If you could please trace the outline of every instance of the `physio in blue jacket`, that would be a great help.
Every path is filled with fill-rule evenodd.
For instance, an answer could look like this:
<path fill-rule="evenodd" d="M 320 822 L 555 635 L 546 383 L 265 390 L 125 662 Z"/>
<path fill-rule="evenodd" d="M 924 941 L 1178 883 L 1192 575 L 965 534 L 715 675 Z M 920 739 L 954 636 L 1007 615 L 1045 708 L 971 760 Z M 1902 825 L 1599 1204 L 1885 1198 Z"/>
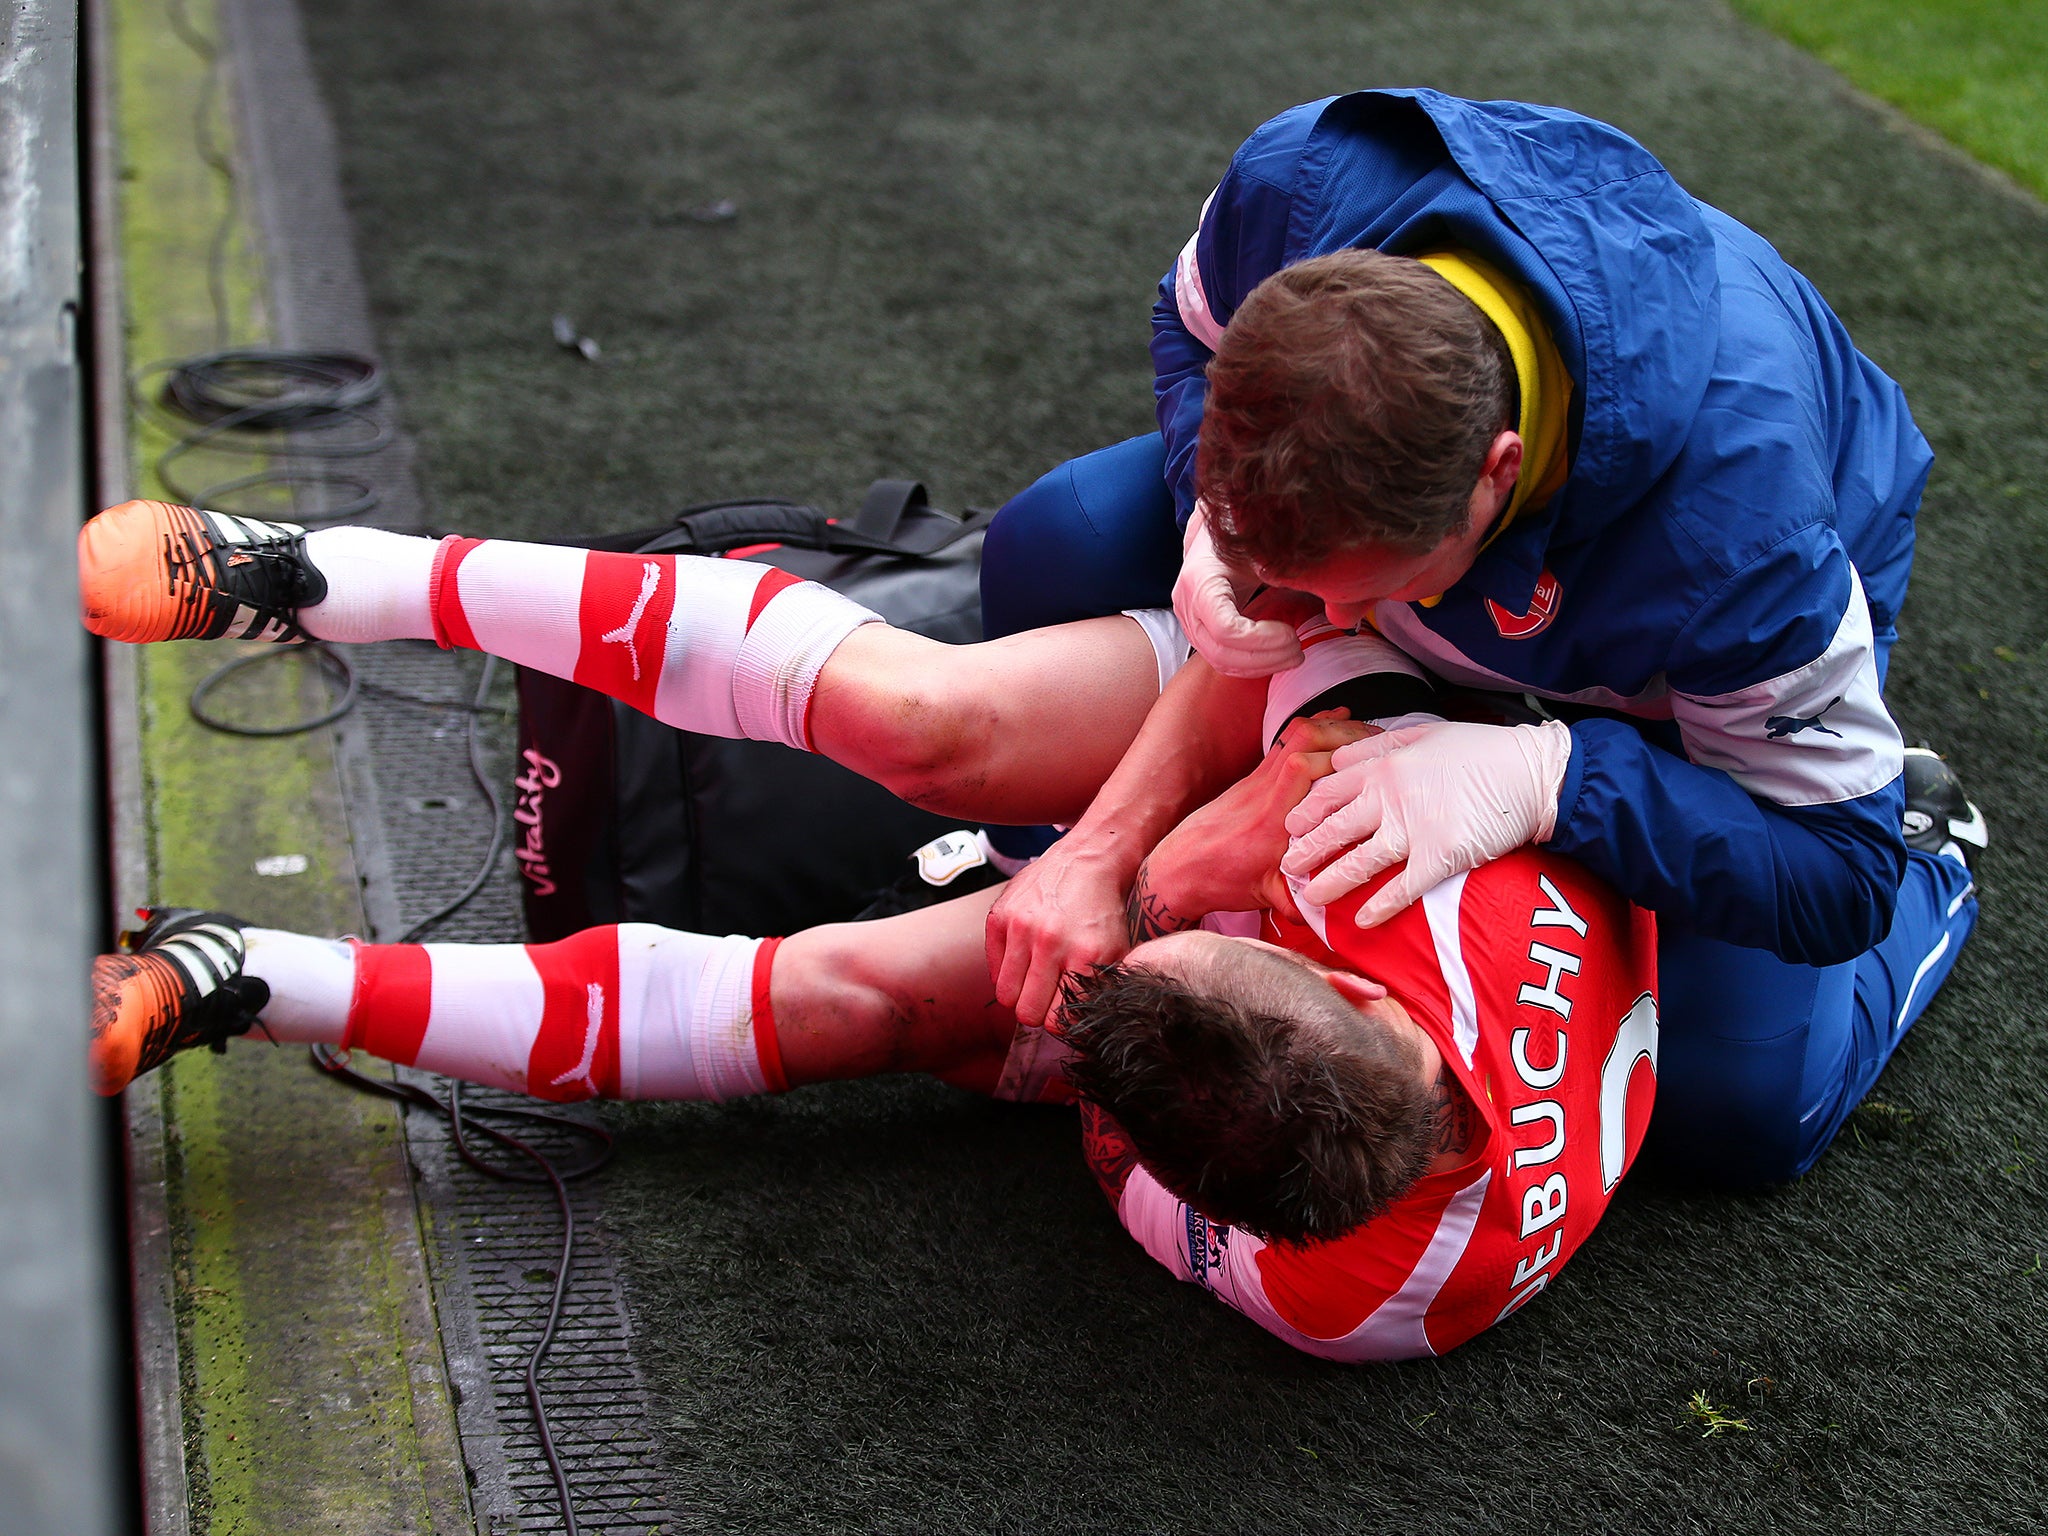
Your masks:
<path fill-rule="evenodd" d="M 1241 146 L 1159 294 L 1153 340 L 1159 431 L 1064 464 L 1002 509 L 984 552 L 984 622 L 990 635 L 1171 600 L 1198 653 L 1225 674 L 1276 672 L 1299 659 L 1292 628 L 1242 617 L 1236 603 L 1260 583 L 1312 592 L 1338 624 L 1366 622 L 1447 682 L 1552 700 L 1553 721 L 1528 727 L 1430 725 L 1365 742 L 1297 813 L 1291 865 L 1323 902 L 1405 858 L 1408 867 L 1365 913 L 1380 919 L 1441 879 L 1527 841 L 1572 854 L 1660 918 L 1663 1025 L 1655 1135 L 1666 1155 L 1712 1180 L 1746 1184 L 1797 1176 L 1820 1154 L 1952 967 L 1977 912 L 1968 865 L 1946 834 L 1910 851 L 1902 831 L 1904 746 L 1881 695 L 1931 454 L 1897 385 L 1860 353 L 1817 292 L 1758 235 L 1687 194 L 1649 153 L 1618 130 L 1558 109 L 1396 90 L 1338 96 L 1281 113 Z M 1302 402 L 1364 362 L 1316 356 L 1329 316 L 1432 313 L 1452 291 L 1483 317 L 1460 365 L 1509 378 L 1509 428 L 1474 437 L 1477 468 L 1432 515 L 1396 463 L 1386 496 L 1330 493 L 1385 471 L 1323 435 Z M 1247 302 L 1257 337 L 1225 333 Z"/>

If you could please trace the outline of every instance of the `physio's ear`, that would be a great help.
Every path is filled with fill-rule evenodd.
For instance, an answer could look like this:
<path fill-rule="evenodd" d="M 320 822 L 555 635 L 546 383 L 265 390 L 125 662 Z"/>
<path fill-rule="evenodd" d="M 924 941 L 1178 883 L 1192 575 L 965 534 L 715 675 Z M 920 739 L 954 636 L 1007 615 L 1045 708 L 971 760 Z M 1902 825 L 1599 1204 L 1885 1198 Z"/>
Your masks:
<path fill-rule="evenodd" d="M 1342 971 L 1328 971 L 1327 976 L 1329 984 L 1348 1002 L 1361 1009 L 1388 996 L 1388 990 L 1376 981 L 1355 973 Z"/>
<path fill-rule="evenodd" d="M 1511 494 L 1521 469 L 1524 456 L 1524 443 L 1518 432 L 1510 429 L 1497 434 L 1482 465 L 1480 490 L 1490 490 L 1503 506 Z"/>

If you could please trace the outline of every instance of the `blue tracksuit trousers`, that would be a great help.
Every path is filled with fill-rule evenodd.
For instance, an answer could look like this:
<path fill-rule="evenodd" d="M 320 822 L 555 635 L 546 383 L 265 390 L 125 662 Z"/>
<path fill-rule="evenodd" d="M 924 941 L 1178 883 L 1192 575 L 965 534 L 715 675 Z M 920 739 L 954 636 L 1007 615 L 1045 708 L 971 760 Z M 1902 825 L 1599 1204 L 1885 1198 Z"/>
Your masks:
<path fill-rule="evenodd" d="M 1746 1186 L 1794 1178 L 1811 1166 L 1870 1088 L 1902 1037 L 1946 979 L 1975 923 L 1977 906 L 1968 869 L 1957 860 L 1912 851 L 1891 930 L 1877 946 L 1856 960 L 1822 968 L 1788 963 L 1766 952 L 1703 937 L 1667 921 L 1659 931 L 1661 1038 L 1656 1108 L 1646 1151 L 1667 1172 L 1716 1184 Z M 1169 602 L 1180 559 L 1179 529 L 1164 478 L 1164 442 L 1154 433 L 1085 455 L 1052 471 L 1001 508 L 987 536 L 982 576 L 984 631 L 989 636 Z M 1880 636 L 1880 676 L 1889 644 Z"/>

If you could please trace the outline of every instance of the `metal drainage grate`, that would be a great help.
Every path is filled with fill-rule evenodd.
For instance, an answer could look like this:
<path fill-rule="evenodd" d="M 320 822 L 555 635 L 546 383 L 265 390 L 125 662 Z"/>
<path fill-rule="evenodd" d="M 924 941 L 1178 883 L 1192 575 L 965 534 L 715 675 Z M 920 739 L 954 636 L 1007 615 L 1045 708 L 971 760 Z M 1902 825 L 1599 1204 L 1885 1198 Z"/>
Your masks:
<path fill-rule="evenodd" d="M 460 1162 L 441 1118 L 414 1113 L 407 1116 L 408 1150 L 419 1173 L 417 1196 L 428 1231 L 428 1259 L 478 1531 L 488 1536 L 563 1531 L 554 1488 L 524 1396 L 524 1365 L 542 1328 L 560 1249 L 560 1216 L 550 1190 L 492 1180 Z M 480 662 L 418 643 L 358 647 L 354 657 L 366 683 L 449 704 L 437 707 L 366 691 L 346 725 L 342 752 L 351 819 L 374 937 L 389 940 L 460 892 L 489 849 L 490 813 L 469 772 L 469 713 Z M 602 1222 L 602 1176 L 569 1186 L 579 1236 L 570 1289 L 541 1385 L 583 1532 L 643 1536 L 671 1531 L 672 1507 L 642 1379 L 631 1354 L 632 1322 Z M 504 854 L 491 879 L 473 900 L 428 936 L 431 941 L 511 942 L 523 936 L 512 861 Z M 572 1165 L 588 1154 L 588 1146 L 562 1133 L 532 1128 L 535 1148 Z M 501 721 L 485 728 L 495 777 L 502 785 L 506 730 Z M 472 1088 L 466 1101 L 474 1105 L 531 1102 Z M 444 1095 L 448 1085 L 427 1073 L 405 1075 Z"/>
<path fill-rule="evenodd" d="M 354 711 L 337 728 L 337 744 L 348 802 L 350 829 L 364 881 L 364 905 L 375 939 L 388 942 L 461 893 L 488 851 L 492 828 L 490 810 L 471 775 L 469 752 L 470 706 L 482 663 L 473 655 L 441 652 L 429 642 L 396 642 L 349 649 L 365 688 Z M 508 853 L 476 896 L 424 937 L 436 942 L 517 942 L 524 937 L 515 873 Z M 510 810 L 509 726 L 502 717 L 485 716 L 481 723 L 487 765 Z"/>
<path fill-rule="evenodd" d="M 560 1217 L 551 1191 L 493 1181 L 460 1162 L 438 1117 L 408 1116 L 408 1141 L 430 1227 L 430 1258 L 479 1532 L 561 1532 L 555 1489 L 528 1412 L 523 1381 L 525 1363 L 544 1323 L 560 1250 Z M 569 1186 L 579 1236 L 569 1291 L 541 1387 L 583 1532 L 649 1536 L 671 1532 L 672 1513 L 646 1408 L 646 1393 L 630 1348 L 632 1330 L 608 1242 L 599 1222 L 600 1191 L 592 1183 Z M 561 1132 L 518 1130 L 541 1151 L 570 1162 L 587 1155 L 588 1147 Z M 467 1103 L 522 1102 L 506 1095 L 470 1089 Z M 443 1093 L 442 1080 L 415 1073 L 408 1077 Z"/>

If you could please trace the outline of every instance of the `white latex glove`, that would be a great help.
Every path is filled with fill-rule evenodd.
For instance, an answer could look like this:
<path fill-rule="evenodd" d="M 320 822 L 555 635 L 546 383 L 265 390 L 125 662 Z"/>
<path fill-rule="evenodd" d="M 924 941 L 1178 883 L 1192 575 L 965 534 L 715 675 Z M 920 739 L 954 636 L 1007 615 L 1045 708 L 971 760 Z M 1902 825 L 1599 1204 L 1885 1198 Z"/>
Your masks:
<path fill-rule="evenodd" d="M 1281 866 L 1287 875 L 1312 876 L 1303 894 L 1307 901 L 1326 907 L 1391 866 L 1406 861 L 1406 867 L 1358 910 L 1357 926 L 1371 928 L 1399 912 L 1442 881 L 1532 842 L 1547 840 L 1554 831 L 1559 795 L 1572 750 L 1570 732 L 1561 722 L 1510 727 L 1438 722 L 1411 726 L 1346 745 L 1334 754 L 1335 771 L 1318 782 L 1287 820 L 1292 845 Z"/>
<path fill-rule="evenodd" d="M 1230 677 L 1251 678 L 1268 676 L 1299 665 L 1303 654 L 1293 626 L 1278 620 L 1251 620 L 1240 611 L 1243 602 L 1259 584 L 1224 561 L 1216 550 L 1209 532 L 1206 504 L 1198 501 L 1184 532 L 1184 561 L 1173 591 L 1173 609 L 1194 648 L 1216 671 Z"/>

